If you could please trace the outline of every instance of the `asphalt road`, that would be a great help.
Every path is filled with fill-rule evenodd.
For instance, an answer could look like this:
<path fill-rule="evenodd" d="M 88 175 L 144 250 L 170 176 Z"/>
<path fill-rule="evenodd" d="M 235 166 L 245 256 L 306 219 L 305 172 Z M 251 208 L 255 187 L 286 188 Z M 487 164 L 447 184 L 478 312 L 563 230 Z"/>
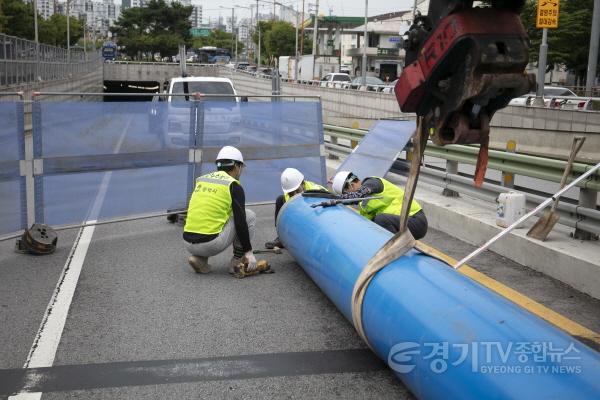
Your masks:
<path fill-rule="evenodd" d="M 228 251 L 210 260 L 214 271 L 207 275 L 196 275 L 187 264 L 180 226 L 167 223 L 164 217 L 95 227 L 52 367 L 35 371 L 36 380 L 29 379 L 29 389 L 44 392 L 42 398 L 338 398 L 408 399 L 412 396 L 387 368 L 366 350 L 353 328 L 287 253 L 266 256 L 276 273 L 239 280 L 228 275 L 226 265 L 231 255 Z M 52 256 L 34 257 L 11 253 L 13 242 L 0 243 L 0 373 L 0 398 L 20 389 L 24 363 L 69 253 L 77 231 L 61 231 L 58 251 Z M 600 315 L 596 312 L 600 303 L 557 282 L 487 251 L 471 265 L 592 329 L 600 330 Z M 259 228 L 253 242 L 256 248 L 274 237 L 272 206 L 252 207 L 257 212 Z M 426 242 L 454 256 L 468 253 L 470 246 L 439 232 L 429 231 Z"/>

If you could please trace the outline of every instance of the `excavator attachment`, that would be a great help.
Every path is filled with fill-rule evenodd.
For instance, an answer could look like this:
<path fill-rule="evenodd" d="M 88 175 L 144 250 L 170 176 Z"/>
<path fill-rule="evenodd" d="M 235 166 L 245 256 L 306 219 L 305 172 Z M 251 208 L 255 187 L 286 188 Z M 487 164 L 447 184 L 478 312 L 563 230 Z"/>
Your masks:
<path fill-rule="evenodd" d="M 481 144 L 475 176 L 475 186 L 480 186 L 485 175 L 489 137 L 490 121 L 496 111 L 506 106 L 511 99 L 527 93 L 535 88 L 535 76 L 525 74 L 529 48 L 528 37 L 518 15 L 524 0 L 497 2 L 492 2 L 492 7 L 482 8 L 472 8 L 472 1 L 450 1 L 434 0 L 430 3 L 429 16 L 418 16 L 405 36 L 404 44 L 407 64 L 395 88 L 396 97 L 403 112 L 414 112 L 423 119 L 423 126 L 434 143 L 441 145 L 450 144 Z"/>

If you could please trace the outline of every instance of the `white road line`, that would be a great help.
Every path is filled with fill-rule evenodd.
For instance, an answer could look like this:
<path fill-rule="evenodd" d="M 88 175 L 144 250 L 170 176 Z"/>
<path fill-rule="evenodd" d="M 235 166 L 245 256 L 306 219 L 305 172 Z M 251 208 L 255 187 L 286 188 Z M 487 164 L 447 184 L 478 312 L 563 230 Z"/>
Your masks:
<path fill-rule="evenodd" d="M 80 274 L 95 230 L 95 226 L 86 226 L 80 230 L 68 257 L 52 297 L 48 305 L 25 364 L 23 368 L 33 368 L 52 367 L 62 335 L 70 307 L 77 285 Z M 95 223 L 98 217 L 112 176 L 112 171 L 105 173 L 99 187 L 98 193 L 86 219 L 88 223 Z M 28 393 L 27 389 L 33 386 L 33 382 L 25 382 L 22 392 L 8 398 L 14 400 L 41 400 L 42 392 Z M 132 119 L 130 119 L 122 133 L 113 151 L 113 155 L 119 152 Z"/>

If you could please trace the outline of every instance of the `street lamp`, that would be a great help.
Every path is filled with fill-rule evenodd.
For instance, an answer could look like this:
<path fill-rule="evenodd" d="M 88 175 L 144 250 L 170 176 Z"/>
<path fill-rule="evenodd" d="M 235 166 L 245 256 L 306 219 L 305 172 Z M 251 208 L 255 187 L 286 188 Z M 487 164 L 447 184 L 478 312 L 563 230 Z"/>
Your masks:
<path fill-rule="evenodd" d="M 66 0 L 66 7 L 67 27 L 67 62 L 70 66 L 70 10 L 69 8 L 70 4 L 70 0 Z"/>
<path fill-rule="evenodd" d="M 235 4 L 236 9 L 237 8 L 242 8 L 251 10 L 250 11 L 250 21 L 251 19 L 250 26 L 254 25 L 252 23 L 253 14 L 252 10 L 253 8 L 251 4 L 249 7 Z M 250 48 L 249 43 L 250 45 L 250 36 L 249 27 L 246 36 L 246 58 L 248 61 L 248 53 Z"/>
<path fill-rule="evenodd" d="M 228 7 L 220 6 L 220 8 L 225 9 L 231 9 L 232 14 L 231 19 L 231 23 L 232 43 L 232 47 L 231 49 L 233 52 L 234 48 L 234 41 L 235 43 L 235 53 L 236 63 L 237 61 L 237 56 L 238 58 L 237 51 L 237 38 L 235 32 L 235 28 L 234 24 L 235 16 L 234 11 L 235 13 L 235 8 L 233 7 Z"/>
<path fill-rule="evenodd" d="M 35 79 L 37 80 L 39 77 L 39 42 L 38 31 L 37 10 L 37 0 L 33 0 L 34 14 L 34 29 L 35 43 L 36 65 L 35 70 L 36 68 L 36 73 Z"/>
<path fill-rule="evenodd" d="M 362 85 L 365 86 L 366 84 L 366 75 L 367 53 L 367 35 L 368 13 L 368 0 L 365 0 L 365 6 L 364 29 L 363 47 L 362 62 Z"/>

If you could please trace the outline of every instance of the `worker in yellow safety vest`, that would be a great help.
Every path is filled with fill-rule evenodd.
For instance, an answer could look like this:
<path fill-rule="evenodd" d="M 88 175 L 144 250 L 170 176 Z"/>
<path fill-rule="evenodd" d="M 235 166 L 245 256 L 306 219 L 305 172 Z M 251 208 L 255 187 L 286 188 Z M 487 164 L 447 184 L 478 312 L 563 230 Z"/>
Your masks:
<path fill-rule="evenodd" d="M 359 203 L 359 213 L 392 233 L 398 232 L 403 201 L 404 191 L 396 185 L 381 177 L 369 177 L 361 180 L 350 171 L 339 171 L 334 177 L 332 184 L 333 191 L 343 199 L 355 199 L 359 198 L 381 196 L 381 199 L 372 199 Z M 428 224 L 426 216 L 418 202 L 413 200 L 410 207 L 407 225 L 409 230 L 415 239 L 422 239 L 427 232 Z"/>
<path fill-rule="evenodd" d="M 196 179 L 196 184 L 189 203 L 186 222 L 182 236 L 191 255 L 188 260 L 191 267 L 198 273 L 207 273 L 211 271 L 211 267 L 208 263 L 208 258 L 220 253 L 233 244 L 233 256 L 230 263 L 230 272 L 245 258 L 248 263 L 248 272 L 256 269 L 257 262 L 252 250 L 251 239 L 253 235 L 256 218 L 255 213 L 245 208 L 245 194 L 239 180 L 244 167 L 244 161 L 241 153 L 236 147 L 226 146 L 219 151 L 216 161 L 217 171 L 206 174 Z"/>
<path fill-rule="evenodd" d="M 315 190 L 328 191 L 326 188 L 316 183 L 306 180 L 303 174 L 298 170 L 294 168 L 286 168 L 282 173 L 280 177 L 283 194 L 277 197 L 275 207 L 275 222 L 277 221 L 277 217 L 282 206 L 293 196 L 301 193 L 307 190 Z M 265 243 L 265 247 L 271 249 L 276 247 L 283 248 L 284 246 L 277 237 L 275 240 Z"/>

